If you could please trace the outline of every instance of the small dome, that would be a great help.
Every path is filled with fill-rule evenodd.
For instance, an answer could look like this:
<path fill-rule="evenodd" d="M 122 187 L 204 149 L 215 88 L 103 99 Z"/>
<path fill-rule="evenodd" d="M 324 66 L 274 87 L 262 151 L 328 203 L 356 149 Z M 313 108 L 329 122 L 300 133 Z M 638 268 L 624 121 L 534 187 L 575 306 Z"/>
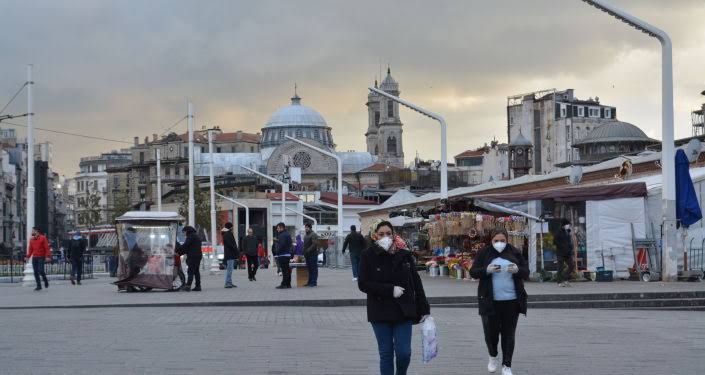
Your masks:
<path fill-rule="evenodd" d="M 391 75 L 391 69 L 388 67 L 387 75 L 380 85 L 380 89 L 386 92 L 398 92 L 399 90 L 399 86 L 397 82 Z"/>
<path fill-rule="evenodd" d="M 609 143 L 618 142 L 659 142 L 648 137 L 641 129 L 634 125 L 629 123 L 618 121 L 614 121 L 599 126 L 595 128 L 582 139 L 574 143 L 573 146 L 589 144 Z"/>
<path fill-rule="evenodd" d="M 510 142 L 509 146 L 533 146 L 532 142 L 527 139 L 527 138 L 523 136 L 522 132 L 520 131 L 518 135 Z"/>
<path fill-rule="evenodd" d="M 316 127 L 327 127 L 327 124 L 324 118 L 315 110 L 307 106 L 301 104 L 301 98 L 296 95 L 291 98 L 292 102 L 291 105 L 281 108 L 271 115 L 264 128 L 277 127 L 287 127 L 291 126 L 298 127 L 307 127 L 311 126 Z"/>

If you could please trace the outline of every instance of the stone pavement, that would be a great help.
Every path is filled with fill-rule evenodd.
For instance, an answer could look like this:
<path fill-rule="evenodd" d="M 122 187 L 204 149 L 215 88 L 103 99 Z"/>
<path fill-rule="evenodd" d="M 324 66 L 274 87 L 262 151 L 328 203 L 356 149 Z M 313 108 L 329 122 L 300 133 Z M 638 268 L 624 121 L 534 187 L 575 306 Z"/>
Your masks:
<path fill-rule="evenodd" d="M 321 268 L 318 288 L 295 288 L 288 290 L 279 290 L 273 289 L 280 281 L 274 269 L 263 269 L 258 272 L 258 282 L 247 282 L 246 270 L 235 270 L 234 281 L 239 287 L 232 289 L 223 289 L 223 275 L 208 275 L 206 271 L 202 272 L 204 292 L 187 292 L 170 293 L 159 291 L 144 293 L 119 293 L 111 283 L 115 278 L 101 277 L 84 281 L 82 286 L 71 286 L 68 280 L 51 282 L 50 288 L 37 292 L 20 284 L 0 284 L 0 309 L 26 307 L 92 306 L 97 307 L 106 306 L 213 304 L 240 303 L 253 305 L 257 302 L 264 303 L 295 305 L 315 301 L 320 305 L 333 304 L 337 301 L 344 305 L 360 304 L 365 296 L 351 280 L 351 271 L 347 269 L 325 269 Z M 526 283 L 529 296 L 571 294 L 620 293 L 681 292 L 692 291 L 705 292 L 705 283 L 690 283 L 686 282 L 674 283 L 646 283 L 635 281 L 618 281 L 610 283 L 582 282 L 573 284 L 572 288 L 559 288 L 553 283 Z M 426 292 L 429 297 L 467 297 L 476 295 L 477 283 L 472 281 L 455 280 L 447 278 L 431 278 L 422 273 Z"/>
<path fill-rule="evenodd" d="M 4 341 L 0 345 L 0 373 L 16 375 L 33 374 L 97 374 L 106 375 L 145 374 L 218 374 L 365 375 L 378 373 L 376 344 L 363 307 L 314 308 L 296 307 L 147 307 L 137 309 L 121 308 L 0 311 Z M 700 374 L 705 368 L 705 316 L 702 312 L 657 311 L 592 310 L 529 310 L 528 317 L 520 317 L 514 364 L 514 374 L 554 375 L 577 374 L 604 375 L 663 375 Z M 440 353 L 429 365 L 420 363 L 420 327 L 414 327 L 412 366 L 409 375 L 486 374 L 487 355 L 483 340 L 480 320 L 474 309 L 443 308 L 431 310 L 438 324 Z"/>

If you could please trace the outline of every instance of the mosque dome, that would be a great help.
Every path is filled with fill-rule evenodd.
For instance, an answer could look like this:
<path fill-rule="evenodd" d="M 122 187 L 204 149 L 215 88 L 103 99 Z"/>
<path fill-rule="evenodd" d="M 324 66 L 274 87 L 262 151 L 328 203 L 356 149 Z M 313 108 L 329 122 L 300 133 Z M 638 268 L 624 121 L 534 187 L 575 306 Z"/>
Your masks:
<path fill-rule="evenodd" d="M 296 93 L 291 99 L 291 104 L 281 108 L 272 114 L 262 130 L 262 148 L 275 147 L 287 141 L 286 136 L 290 136 L 294 138 L 301 139 L 306 138 L 318 141 L 329 147 L 334 148 L 334 145 L 330 129 L 322 115 L 313 108 L 301 104 L 301 98 Z"/>

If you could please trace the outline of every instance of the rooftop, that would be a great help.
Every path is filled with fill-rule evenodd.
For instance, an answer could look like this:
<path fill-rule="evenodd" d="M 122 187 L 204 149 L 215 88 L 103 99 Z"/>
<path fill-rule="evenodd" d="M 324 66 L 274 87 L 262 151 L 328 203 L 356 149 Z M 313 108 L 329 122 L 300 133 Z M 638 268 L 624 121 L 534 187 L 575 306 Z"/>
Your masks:
<path fill-rule="evenodd" d="M 573 146 L 592 144 L 619 142 L 635 142 L 658 143 L 659 141 L 650 138 L 639 128 L 632 124 L 620 121 L 612 121 L 596 127 L 582 139 L 574 143 Z"/>

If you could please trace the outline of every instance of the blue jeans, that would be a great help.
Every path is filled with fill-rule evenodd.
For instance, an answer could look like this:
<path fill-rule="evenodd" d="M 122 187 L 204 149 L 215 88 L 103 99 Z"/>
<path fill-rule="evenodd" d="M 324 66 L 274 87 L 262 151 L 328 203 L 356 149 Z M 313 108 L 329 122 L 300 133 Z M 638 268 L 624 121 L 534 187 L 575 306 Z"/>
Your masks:
<path fill-rule="evenodd" d="M 311 285 L 316 286 L 318 277 L 318 258 L 317 254 L 313 256 L 308 256 L 305 258 L 309 276 L 307 285 Z"/>
<path fill-rule="evenodd" d="M 226 261 L 226 267 L 225 284 L 227 285 L 231 285 L 232 283 L 232 276 L 233 270 L 236 264 L 236 260 L 235 259 L 231 259 Z"/>
<path fill-rule="evenodd" d="M 351 262 L 352 266 L 353 278 L 358 278 L 359 267 L 361 255 L 359 253 L 355 253 L 351 252 L 350 255 Z"/>
<path fill-rule="evenodd" d="M 411 359 L 411 347 L 412 325 L 411 321 L 397 323 L 371 322 L 377 340 L 380 359 L 380 375 L 406 375 Z M 396 374 L 394 371 L 394 357 L 396 354 Z"/>
<path fill-rule="evenodd" d="M 76 278 L 78 282 L 80 282 L 82 277 L 83 269 L 83 260 L 82 258 L 80 259 L 72 259 L 70 260 L 71 264 L 71 276 L 72 278 Z"/>

